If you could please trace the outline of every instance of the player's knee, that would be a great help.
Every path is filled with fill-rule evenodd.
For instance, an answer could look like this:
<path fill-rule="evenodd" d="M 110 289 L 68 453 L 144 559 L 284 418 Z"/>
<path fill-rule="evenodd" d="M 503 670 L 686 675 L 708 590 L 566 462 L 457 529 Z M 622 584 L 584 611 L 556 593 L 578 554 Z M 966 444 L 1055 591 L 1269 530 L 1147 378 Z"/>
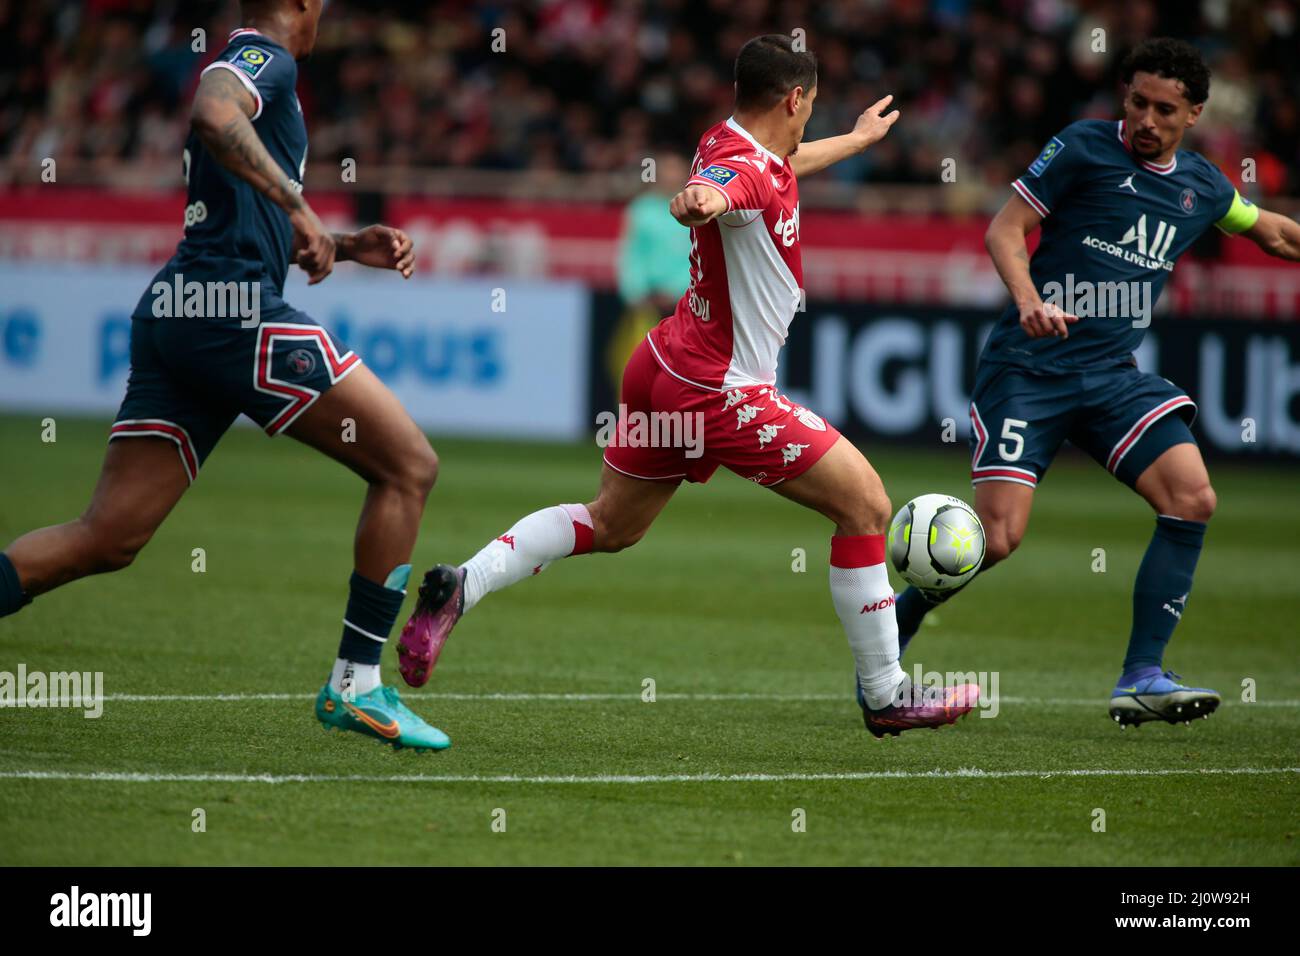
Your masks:
<path fill-rule="evenodd" d="M 986 549 L 983 565 L 987 567 L 1007 558 L 1017 549 L 1022 537 L 1022 533 L 1004 523 L 992 522 L 985 522 Z"/>
<path fill-rule="evenodd" d="M 1189 521 L 1208 522 L 1213 515 L 1217 505 L 1217 496 L 1212 486 L 1207 482 L 1202 485 L 1178 492 L 1172 498 L 1167 513 Z"/>
<path fill-rule="evenodd" d="M 417 456 L 416 473 L 415 477 L 418 487 L 426 498 L 431 493 L 435 485 L 439 474 L 440 462 L 435 451 L 422 434 L 418 445 L 421 449 Z"/>
<path fill-rule="evenodd" d="M 892 513 L 889 509 L 889 497 L 875 472 L 866 469 L 854 484 L 852 493 L 836 494 L 821 512 L 835 523 L 841 535 L 882 535 L 888 528 Z"/>
<path fill-rule="evenodd" d="M 624 550 L 633 546 L 643 538 L 648 528 L 636 526 L 622 519 L 616 514 L 611 514 L 599 499 L 587 506 L 592 519 L 593 531 L 592 550 L 597 552 L 612 553 Z"/>
<path fill-rule="evenodd" d="M 645 536 L 645 529 L 620 528 L 608 530 L 597 540 L 593 535 L 593 549 L 606 553 L 615 553 L 631 547 L 640 541 Z"/>
<path fill-rule="evenodd" d="M 395 485 L 406 493 L 423 501 L 428 497 L 435 485 L 439 474 L 439 458 L 424 436 L 420 434 L 417 440 L 413 441 L 400 457 L 386 477 L 389 484 Z"/>
<path fill-rule="evenodd" d="M 610 520 L 605 514 L 592 510 L 593 526 L 593 550 L 605 553 L 614 553 L 630 548 L 643 538 L 648 528 L 640 527 L 616 519 Z"/>
<path fill-rule="evenodd" d="M 890 501 L 881 481 L 873 474 L 863 481 L 858 493 L 845 501 L 840 508 L 840 514 L 833 517 L 838 527 L 850 534 L 882 534 L 888 529 L 892 514 Z"/>
<path fill-rule="evenodd" d="M 149 532 L 118 529 L 93 522 L 85 522 L 86 544 L 84 555 L 84 562 L 89 573 L 107 573 L 122 570 L 130 566 L 151 537 Z"/>

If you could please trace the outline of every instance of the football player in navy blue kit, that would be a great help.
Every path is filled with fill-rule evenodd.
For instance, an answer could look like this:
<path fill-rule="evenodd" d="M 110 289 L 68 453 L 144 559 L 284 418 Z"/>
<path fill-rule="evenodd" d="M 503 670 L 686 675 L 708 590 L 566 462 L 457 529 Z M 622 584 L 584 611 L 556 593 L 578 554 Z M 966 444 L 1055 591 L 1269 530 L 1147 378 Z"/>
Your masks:
<path fill-rule="evenodd" d="M 1197 409 L 1191 397 L 1167 380 L 1138 370 L 1133 354 L 1149 325 L 1150 310 L 1177 258 L 1210 227 L 1249 238 L 1272 256 L 1300 260 L 1300 224 L 1245 201 L 1223 173 L 1200 155 L 1180 148 L 1185 133 L 1197 123 L 1209 94 L 1210 75 L 1197 50 L 1184 42 L 1163 38 L 1145 41 L 1126 58 L 1121 75 L 1126 85 L 1122 119 L 1077 121 L 1051 139 L 987 230 L 986 246 L 1012 298 L 988 339 L 979 361 L 970 409 L 976 509 L 988 534 L 985 569 L 1012 554 L 1026 531 L 1035 489 L 1064 440 L 1071 441 L 1146 500 L 1156 512 L 1156 528 L 1135 581 L 1130 639 L 1108 712 L 1122 726 L 1154 720 L 1176 723 L 1212 713 L 1221 700 L 1213 690 L 1183 686 L 1162 661 L 1166 646 L 1184 612 L 1202 542 L 1217 501 L 1190 425 Z M 898 597 L 897 612 L 902 646 L 915 635 L 927 610 L 954 594 L 925 594 L 911 587 Z M 1024 239 L 1041 224 L 1041 241 L 1031 261 Z"/>
<path fill-rule="evenodd" d="M 385 385 L 314 319 L 285 303 L 281 292 L 291 261 L 319 283 L 341 260 L 412 275 L 412 241 L 400 230 L 376 225 L 352 234 L 329 234 L 301 193 L 307 150 L 306 126 L 296 93 L 297 61 L 310 53 L 316 39 L 323 0 L 243 0 L 244 23 L 200 78 L 183 159 L 187 188 L 184 238 L 137 305 L 132 317 L 130 377 L 93 499 L 80 519 L 22 535 L 0 555 L 0 617 L 14 613 L 35 597 L 79 578 L 127 567 L 196 478 L 201 465 L 239 414 L 246 414 L 272 435 L 284 433 L 330 456 L 359 474 L 369 485 L 355 540 L 355 560 L 338 659 L 315 704 L 321 723 L 366 734 L 397 746 L 441 750 L 451 741 L 404 706 L 393 689 L 380 683 L 380 654 L 402 604 L 420 519 L 439 464 L 426 438 Z M 247 310 L 213 307 L 233 300 L 253 307 Z"/>

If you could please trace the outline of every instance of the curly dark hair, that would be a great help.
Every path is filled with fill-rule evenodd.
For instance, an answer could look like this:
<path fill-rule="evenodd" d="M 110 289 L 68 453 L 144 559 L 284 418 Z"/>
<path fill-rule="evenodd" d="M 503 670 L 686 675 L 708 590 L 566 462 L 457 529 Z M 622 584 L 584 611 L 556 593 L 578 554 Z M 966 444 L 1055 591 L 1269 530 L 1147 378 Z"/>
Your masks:
<path fill-rule="evenodd" d="M 1131 84 L 1136 72 L 1145 72 L 1182 82 L 1186 98 L 1195 106 L 1204 103 L 1208 98 L 1211 74 L 1198 49 L 1185 41 L 1166 37 L 1145 40 L 1128 53 L 1121 66 L 1121 76 L 1125 84 Z"/>

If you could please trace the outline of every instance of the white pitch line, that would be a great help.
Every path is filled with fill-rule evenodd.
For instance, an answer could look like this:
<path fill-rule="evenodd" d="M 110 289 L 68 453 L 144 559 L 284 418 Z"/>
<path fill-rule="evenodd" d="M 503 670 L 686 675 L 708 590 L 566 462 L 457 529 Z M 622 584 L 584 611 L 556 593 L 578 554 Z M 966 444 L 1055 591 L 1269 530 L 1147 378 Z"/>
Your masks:
<path fill-rule="evenodd" d="M 581 702 L 604 701 L 642 702 L 639 693 L 465 693 L 403 692 L 403 698 L 409 700 L 555 702 Z M 315 694 L 295 693 L 234 693 L 230 694 L 178 694 L 174 695 L 104 694 L 104 702 L 226 702 L 315 700 Z M 747 702 L 814 702 L 851 700 L 851 694 L 838 694 L 681 693 L 657 693 L 656 701 Z M 1045 706 L 1101 706 L 1107 698 L 1043 698 L 999 696 L 999 704 Z M 1248 704 L 1230 700 L 1223 702 L 1225 706 L 1300 708 L 1300 699 L 1259 701 Z M 13 707 L 12 703 L 0 702 L 0 708 Z"/>
<path fill-rule="evenodd" d="M 832 773 L 767 773 L 664 775 L 620 775 L 614 774 L 580 775 L 328 775 L 197 773 L 68 772 L 58 771 L 0 771 L 0 779 L 47 781 L 150 783 L 397 783 L 448 784 L 644 784 L 857 781 L 905 779 L 977 779 L 1131 777 L 1275 775 L 1300 774 L 1300 767 L 1258 768 L 1225 768 L 1005 770 L 982 770 L 977 768 L 925 771 L 875 771 Z"/>

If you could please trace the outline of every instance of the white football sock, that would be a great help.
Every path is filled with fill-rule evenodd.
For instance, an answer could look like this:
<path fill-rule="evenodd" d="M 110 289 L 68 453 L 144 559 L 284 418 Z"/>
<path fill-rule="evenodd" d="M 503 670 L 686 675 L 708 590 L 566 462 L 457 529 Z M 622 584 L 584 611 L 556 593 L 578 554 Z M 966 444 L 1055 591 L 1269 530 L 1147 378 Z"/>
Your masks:
<path fill-rule="evenodd" d="M 351 674 L 351 686 L 357 698 L 373 690 L 381 684 L 379 664 L 365 664 L 338 658 L 335 663 L 330 682 L 331 689 L 340 694 L 344 693 L 344 682 L 350 670 Z"/>
<path fill-rule="evenodd" d="M 895 692 L 907 676 L 898 663 L 899 655 L 897 621 L 894 609 L 894 595 L 884 562 L 884 535 L 833 536 L 830 578 L 832 600 L 843 626 L 857 666 L 858 678 L 870 709 L 882 709 L 893 701 Z"/>
<path fill-rule="evenodd" d="M 468 612 L 488 593 L 499 590 L 542 571 L 554 560 L 591 551 L 593 521 L 585 504 L 556 505 L 531 514 L 520 520 L 504 534 L 492 541 L 462 566 L 466 569 L 464 610 Z"/>

